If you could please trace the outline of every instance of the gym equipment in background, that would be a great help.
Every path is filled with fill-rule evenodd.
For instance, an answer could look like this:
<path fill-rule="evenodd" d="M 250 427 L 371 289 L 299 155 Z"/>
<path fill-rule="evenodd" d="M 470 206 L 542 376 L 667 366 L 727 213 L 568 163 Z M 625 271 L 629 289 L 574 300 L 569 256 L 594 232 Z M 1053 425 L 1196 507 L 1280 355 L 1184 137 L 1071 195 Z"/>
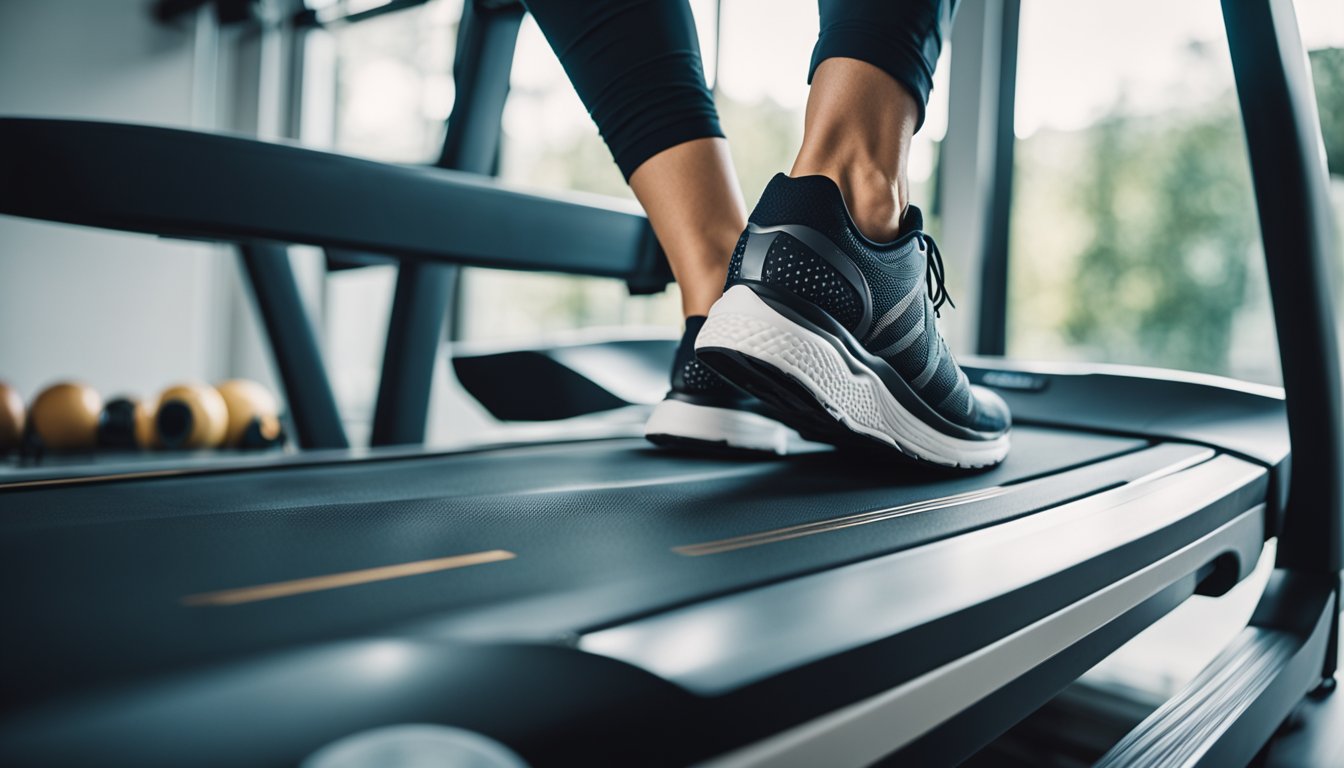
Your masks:
<path fill-rule="evenodd" d="M 19 447 L 22 441 L 25 427 L 26 413 L 23 399 L 16 389 L 0 380 L 0 456 Z"/>
<path fill-rule="evenodd" d="M 231 449 L 257 450 L 282 445 L 285 435 L 277 399 L 266 387 L 252 380 L 232 379 L 213 387 L 195 382 L 172 386 L 149 402 L 125 394 L 104 402 L 94 387 L 66 380 L 47 387 L 40 392 L 26 414 L 21 395 L 13 387 L 0 382 L 0 454 L 16 448 L 29 457 L 48 453 L 87 453 L 93 451 Z"/>
<path fill-rule="evenodd" d="M 68 451 L 83 451 L 96 447 L 103 400 L 97 391 L 83 383 L 64 381 L 45 388 L 33 399 L 28 416 L 28 432 L 30 441 L 39 450 Z"/>
<path fill-rule="evenodd" d="M 210 449 L 223 447 L 253 449 L 272 447 L 283 441 L 283 431 L 279 416 L 279 408 L 275 396 L 258 382 L 242 379 L 232 379 L 213 387 L 198 383 L 185 383 L 168 388 L 159 396 L 155 419 L 157 444 L 168 449 Z"/>
<path fill-rule="evenodd" d="M 159 444 L 168 449 L 185 449 L 214 448 L 222 445 L 228 428 L 228 411 L 225 401 L 218 391 L 208 385 L 197 383 L 183 383 L 168 388 L 160 394 L 155 417 Z"/>
<path fill-rule="evenodd" d="M 157 444 L 154 408 L 135 397 L 122 396 L 109 400 L 103 409 L 100 420 L 97 441 L 99 448 L 122 450 L 140 449 L 145 450 L 154 448 Z"/>
<path fill-rule="evenodd" d="M 266 387 L 254 381 L 243 379 L 233 379 L 217 384 L 215 388 L 223 399 L 227 412 L 226 428 L 223 443 L 226 447 L 252 449 L 271 447 L 283 441 L 283 432 L 276 398 Z"/>

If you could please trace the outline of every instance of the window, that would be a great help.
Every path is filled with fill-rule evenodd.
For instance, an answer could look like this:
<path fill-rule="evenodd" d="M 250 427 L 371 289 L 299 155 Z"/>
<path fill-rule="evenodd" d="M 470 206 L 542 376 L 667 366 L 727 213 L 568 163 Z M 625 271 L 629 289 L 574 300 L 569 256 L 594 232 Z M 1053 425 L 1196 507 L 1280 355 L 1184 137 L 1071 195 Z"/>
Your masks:
<path fill-rule="evenodd" d="M 1267 382 L 1278 381 L 1277 358 L 1247 156 L 1219 7 L 1213 0 L 1175 4 L 1156 0 L 1119 4 L 1070 3 L 1066 0 L 1023 0 L 1016 121 L 1015 180 L 1010 251 L 1009 354 L 1024 358 L 1078 359 L 1180 368 Z"/>
<path fill-rule="evenodd" d="M 464 0 L 432 0 L 424 5 L 350 24 L 335 25 L 330 33 L 335 55 L 336 84 L 334 146 L 337 151 L 391 162 L 428 163 L 438 157 L 445 124 L 454 100 L 452 67 L 458 23 Z"/>
<path fill-rule="evenodd" d="M 1331 197 L 1335 216 L 1340 269 L 1336 273 L 1337 291 L 1344 290 L 1344 212 L 1344 5 L 1332 0 L 1299 0 L 1294 4 L 1304 45 L 1307 49 L 1314 83 L 1328 164 Z M 1344 325 L 1344 315 L 1340 319 Z"/>

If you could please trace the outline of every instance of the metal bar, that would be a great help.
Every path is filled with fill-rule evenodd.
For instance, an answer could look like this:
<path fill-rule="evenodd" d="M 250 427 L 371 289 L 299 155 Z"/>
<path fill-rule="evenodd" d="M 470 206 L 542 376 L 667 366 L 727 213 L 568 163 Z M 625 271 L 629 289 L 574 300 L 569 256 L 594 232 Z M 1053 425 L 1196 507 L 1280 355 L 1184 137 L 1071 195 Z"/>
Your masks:
<path fill-rule="evenodd" d="M 1276 570 L 1249 626 L 1179 693 L 1148 717 L 1095 764 L 1099 768 L 1137 768 L 1154 765 L 1219 767 L 1250 764 L 1283 721 L 1319 682 L 1319 660 L 1326 652 L 1331 621 L 1337 614 L 1334 591 L 1320 575 L 1309 577 Z"/>
<path fill-rule="evenodd" d="M 429 409 L 433 372 L 459 276 L 457 266 L 407 262 L 400 265 L 389 325 L 371 438 L 371 445 L 419 443 L 424 440 Z M 508 93 L 512 62 L 523 11 L 520 5 L 490 8 L 468 1 L 460 21 L 454 67 L 456 98 L 449 118 L 443 147 L 437 166 L 492 176 L 498 167 L 502 113 Z"/>
<path fill-rule="evenodd" d="M 311 320 L 304 308 L 286 248 L 280 244 L 252 242 L 239 245 L 239 252 L 270 341 L 299 444 L 303 448 L 346 448 L 348 444 Z"/>
<path fill-rule="evenodd" d="M 502 113 L 508 96 L 509 82 L 518 33 L 524 13 L 521 5 L 511 5 L 493 9 L 469 2 L 465 6 L 459 27 L 454 69 L 456 96 L 437 166 L 494 176 L 499 151 Z"/>
<path fill-rule="evenodd" d="M 979 262 L 984 257 L 991 189 L 988 183 L 994 168 L 996 113 L 998 108 L 1000 20 L 1006 0 L 969 0 L 960 4 L 951 33 L 948 99 L 948 129 L 939 149 L 938 184 L 940 222 L 955 222 L 955 226 L 942 226 L 938 236 L 959 309 L 946 315 L 940 325 L 953 350 L 970 351 L 977 348 L 982 267 Z"/>
<path fill-rule="evenodd" d="M 1277 563 L 1280 567 L 1335 575 L 1342 568 L 1344 496 L 1340 478 L 1344 463 L 1344 412 L 1340 399 L 1340 363 L 1330 265 L 1337 252 L 1319 117 L 1306 56 L 1290 0 L 1223 0 L 1222 6 L 1250 158 L 1279 346 L 1292 451 L 1287 503 L 1279 536 Z"/>
<path fill-rule="evenodd" d="M 340 5 L 321 10 L 307 9 L 301 10 L 292 15 L 295 25 L 301 27 L 314 27 L 338 24 L 351 24 L 382 16 L 386 14 L 424 5 L 429 0 L 387 0 L 380 5 L 351 13 L 346 6 Z"/>
<path fill-rule="evenodd" d="M 989 187 L 988 209 L 981 264 L 980 304 L 978 315 L 977 353 L 984 355 L 1002 355 L 1006 353 L 1009 262 L 1010 215 L 1012 199 L 1015 135 L 1014 131 L 1016 82 L 1020 18 L 1020 0 L 1003 0 L 1000 24 L 999 72 L 992 172 Z"/>
<path fill-rule="evenodd" d="M 437 360 L 450 298 L 458 273 L 457 267 L 407 263 L 399 266 L 370 441 L 373 446 L 420 443 L 424 441 L 433 379 L 433 366 Z"/>
<path fill-rule="evenodd" d="M 221 26 L 250 20 L 255 16 L 253 0 L 157 0 L 150 8 L 150 13 L 158 23 L 170 24 L 207 6 L 213 6 L 216 17 Z"/>
<path fill-rule="evenodd" d="M 651 278 L 666 268 L 653 244 L 647 219 L 633 202 L 592 195 L 523 191 L 473 173 L 381 163 L 293 146 L 168 128 L 72 120 L 0 117 L 0 213 L 112 229 L 233 243 L 256 240 L 317 245 L 413 259 L 508 269 L 552 271 L 627 279 Z"/>

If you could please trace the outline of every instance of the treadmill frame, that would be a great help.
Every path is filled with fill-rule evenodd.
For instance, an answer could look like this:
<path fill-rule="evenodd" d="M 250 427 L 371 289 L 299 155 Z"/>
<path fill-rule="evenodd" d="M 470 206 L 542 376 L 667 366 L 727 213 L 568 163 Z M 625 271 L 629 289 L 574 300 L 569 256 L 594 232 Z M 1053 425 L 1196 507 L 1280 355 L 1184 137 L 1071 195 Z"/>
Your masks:
<path fill-rule="evenodd" d="M 1293 459 L 1286 514 L 1280 536 L 1278 566 L 1338 578 L 1344 541 L 1344 487 L 1339 476 L 1344 466 L 1344 411 L 1340 397 L 1340 359 L 1336 326 L 1338 320 L 1331 265 L 1337 251 L 1335 226 L 1329 198 L 1323 137 L 1306 53 L 1300 37 L 1291 0 L 1223 0 L 1222 7 L 1248 146 L 1280 354 Z"/>
<path fill-rule="evenodd" d="M 440 357 L 445 323 L 455 326 L 455 299 L 460 287 L 460 266 L 434 263 L 400 262 L 384 350 L 384 356 L 370 439 L 371 446 L 423 443 L 427 426 L 434 366 Z M 493 176 L 498 174 L 502 116 L 509 90 L 510 73 L 524 8 L 511 2 L 494 8 L 478 2 L 466 2 L 459 22 L 453 69 L 456 95 L 436 167 Z"/>

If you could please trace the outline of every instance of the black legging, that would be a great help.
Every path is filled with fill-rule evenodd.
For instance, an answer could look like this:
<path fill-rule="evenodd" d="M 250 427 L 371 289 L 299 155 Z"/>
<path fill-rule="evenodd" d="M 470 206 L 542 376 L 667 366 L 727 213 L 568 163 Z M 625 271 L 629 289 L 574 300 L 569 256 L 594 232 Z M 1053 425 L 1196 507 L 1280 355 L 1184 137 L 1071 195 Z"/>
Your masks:
<path fill-rule="evenodd" d="M 723 136 L 712 97 L 706 85 L 695 26 L 688 0 L 524 0 L 564 67 L 627 180 L 644 161 L 663 150 L 693 139 Z M 865 61 L 889 73 L 915 97 L 920 107 L 919 125 L 932 84 L 932 74 L 957 0 L 819 0 L 820 34 L 811 59 L 808 83 L 819 64 L 827 58 L 844 57 Z"/>

